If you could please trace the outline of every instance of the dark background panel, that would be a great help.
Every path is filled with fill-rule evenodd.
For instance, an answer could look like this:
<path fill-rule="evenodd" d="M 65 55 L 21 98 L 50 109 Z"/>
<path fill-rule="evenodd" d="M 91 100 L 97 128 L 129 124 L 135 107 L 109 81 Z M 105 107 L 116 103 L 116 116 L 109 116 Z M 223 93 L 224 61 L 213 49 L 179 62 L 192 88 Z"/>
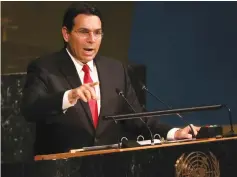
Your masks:
<path fill-rule="evenodd" d="M 234 123 L 237 123 L 237 72 L 236 68 L 237 64 L 237 20 L 237 2 L 136 2 L 133 16 L 131 37 L 129 49 L 129 61 L 134 63 L 146 65 L 146 79 L 148 88 L 156 95 L 169 104 L 176 108 L 211 105 L 214 104 L 227 104 L 231 110 Z M 189 122 L 200 125 L 211 124 L 229 124 L 227 110 L 223 109 L 218 111 L 198 112 L 183 115 Z M 149 110 L 166 109 L 164 105 L 147 94 L 147 105 Z M 183 122 L 176 116 L 164 116 L 160 120 L 178 126 L 183 126 Z"/>

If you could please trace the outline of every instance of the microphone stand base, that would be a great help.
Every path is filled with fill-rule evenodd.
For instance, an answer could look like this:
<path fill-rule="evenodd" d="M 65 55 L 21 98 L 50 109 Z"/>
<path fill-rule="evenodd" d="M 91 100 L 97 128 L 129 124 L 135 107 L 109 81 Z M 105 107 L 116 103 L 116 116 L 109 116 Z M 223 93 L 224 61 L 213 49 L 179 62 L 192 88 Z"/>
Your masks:
<path fill-rule="evenodd" d="M 237 136 L 237 134 L 233 131 L 229 131 L 229 132 L 223 135 L 223 137 L 233 137 Z"/>

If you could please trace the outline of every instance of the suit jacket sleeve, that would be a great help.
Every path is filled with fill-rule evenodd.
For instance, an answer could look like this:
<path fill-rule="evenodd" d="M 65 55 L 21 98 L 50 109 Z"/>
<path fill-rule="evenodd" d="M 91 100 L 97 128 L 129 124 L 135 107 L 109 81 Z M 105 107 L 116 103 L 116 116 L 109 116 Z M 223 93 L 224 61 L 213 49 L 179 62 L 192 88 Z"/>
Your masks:
<path fill-rule="evenodd" d="M 62 109 L 62 103 L 64 92 L 64 91 L 59 92 L 55 93 L 49 93 L 47 86 L 48 85 L 47 80 L 47 78 L 49 74 L 45 68 L 39 66 L 41 65 L 35 61 L 28 66 L 25 86 L 23 90 L 23 96 L 22 100 L 21 109 L 23 116 L 29 121 L 34 121 L 41 120 L 45 117 L 49 118 L 50 116 L 53 117 L 56 115 L 63 114 Z"/>

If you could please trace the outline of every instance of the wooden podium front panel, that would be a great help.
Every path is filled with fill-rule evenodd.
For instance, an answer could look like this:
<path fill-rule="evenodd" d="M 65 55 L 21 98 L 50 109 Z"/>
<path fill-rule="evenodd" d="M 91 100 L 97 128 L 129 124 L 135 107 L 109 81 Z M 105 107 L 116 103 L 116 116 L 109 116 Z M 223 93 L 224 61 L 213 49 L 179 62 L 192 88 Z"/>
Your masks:
<path fill-rule="evenodd" d="M 53 157 L 58 159 L 56 160 L 39 160 L 34 163 L 30 164 L 24 166 L 24 176 L 37 177 L 159 177 L 177 176 L 175 166 L 178 159 L 181 163 L 180 157 L 186 154 L 186 156 L 200 152 L 209 156 L 210 153 L 213 154 L 219 164 L 220 176 L 236 177 L 237 161 L 236 163 L 237 155 L 237 137 L 233 138 L 203 140 L 188 142 L 161 145 L 144 147 L 123 149 L 83 152 L 73 154 L 69 153 L 51 155 L 43 156 L 49 158 Z M 189 170 L 192 169 L 186 176 L 213 176 L 210 171 L 211 167 L 204 167 L 208 159 L 204 157 L 202 157 L 203 164 L 198 164 L 196 167 L 191 165 L 190 169 L 186 167 L 187 163 L 183 163 L 183 167 Z M 42 156 L 37 156 L 37 158 L 42 157 Z"/>
<path fill-rule="evenodd" d="M 47 155 L 36 155 L 35 157 L 35 161 L 44 160 L 54 160 L 70 158 L 75 157 L 79 157 L 92 155 L 114 153 L 131 151 L 144 150 L 146 149 L 161 148 L 173 146 L 181 146 L 193 144 L 199 144 L 215 142 L 222 141 L 233 140 L 237 140 L 237 137 L 232 137 L 234 138 L 225 138 L 215 139 L 217 138 L 202 139 L 191 141 L 186 140 L 188 141 L 183 140 L 174 142 L 166 143 L 160 145 L 146 146 L 137 147 L 131 148 L 111 149 L 102 150 L 88 151 L 80 151 L 73 153 L 68 152 L 68 153 L 49 154 Z"/>

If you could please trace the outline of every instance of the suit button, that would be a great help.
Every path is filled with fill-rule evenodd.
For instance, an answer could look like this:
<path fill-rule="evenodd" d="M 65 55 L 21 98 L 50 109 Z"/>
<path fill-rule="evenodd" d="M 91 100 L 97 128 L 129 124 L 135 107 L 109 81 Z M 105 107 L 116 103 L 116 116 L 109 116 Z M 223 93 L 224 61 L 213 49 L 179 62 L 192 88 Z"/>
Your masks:
<path fill-rule="evenodd" d="M 94 141 L 95 144 L 98 144 L 99 140 L 99 138 L 95 138 Z"/>

